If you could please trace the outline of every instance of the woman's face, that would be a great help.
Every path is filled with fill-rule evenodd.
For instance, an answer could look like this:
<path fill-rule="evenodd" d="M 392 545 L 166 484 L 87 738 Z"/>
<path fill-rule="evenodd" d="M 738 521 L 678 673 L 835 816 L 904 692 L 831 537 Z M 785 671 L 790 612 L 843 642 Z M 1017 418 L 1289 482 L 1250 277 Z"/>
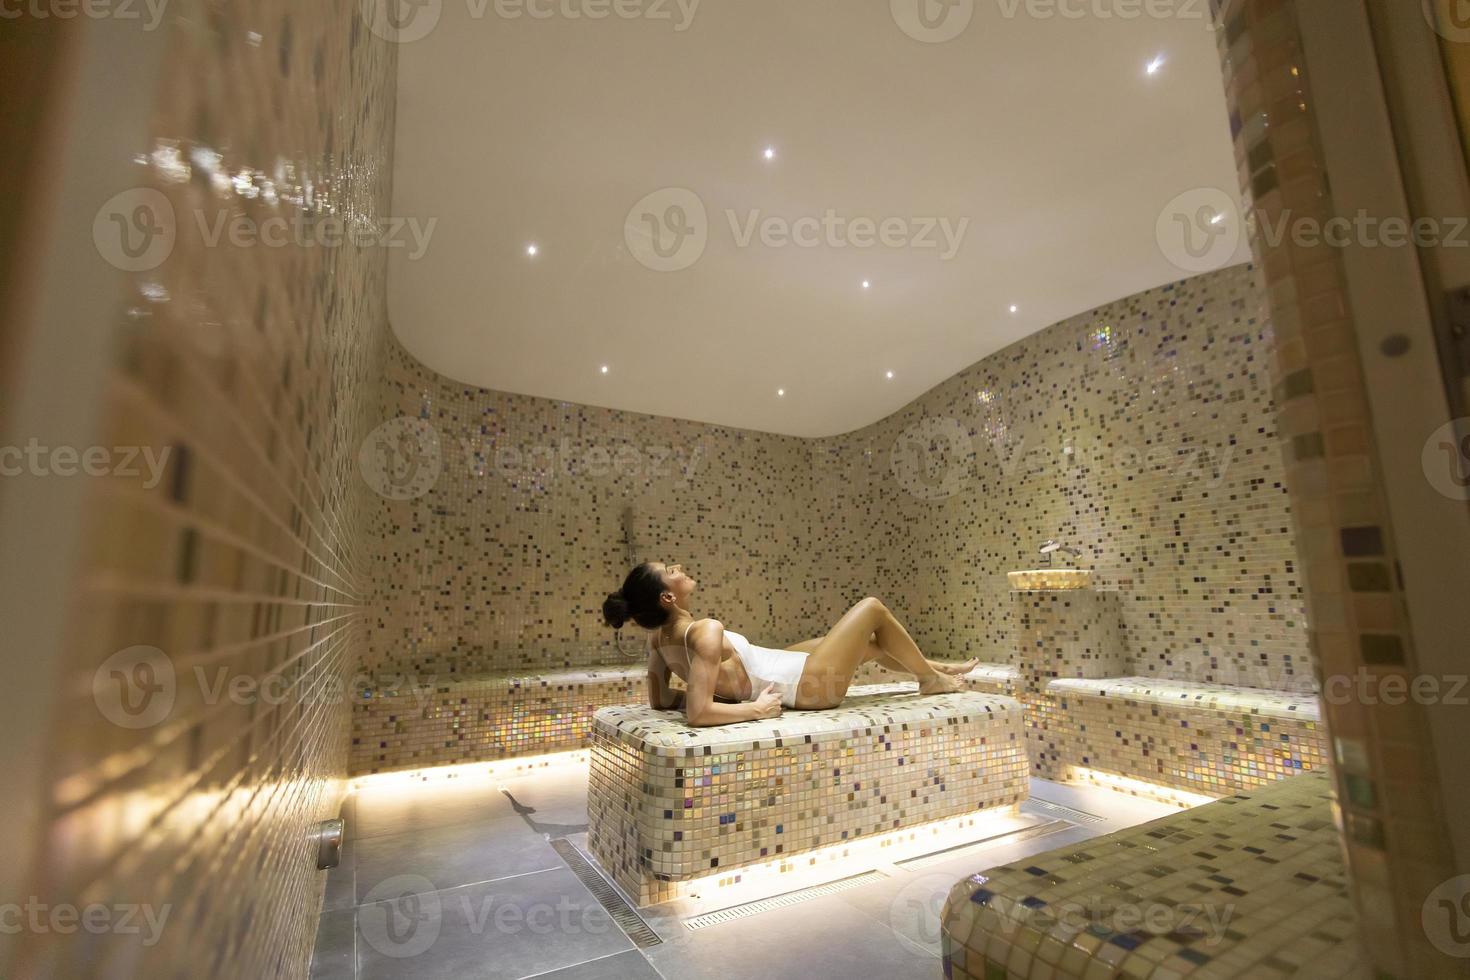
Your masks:
<path fill-rule="evenodd" d="M 674 595 L 677 604 L 683 606 L 685 601 L 695 590 L 697 586 L 697 581 L 686 573 L 683 565 L 676 564 L 657 563 L 655 567 L 659 570 L 664 582 L 665 589 Z"/>

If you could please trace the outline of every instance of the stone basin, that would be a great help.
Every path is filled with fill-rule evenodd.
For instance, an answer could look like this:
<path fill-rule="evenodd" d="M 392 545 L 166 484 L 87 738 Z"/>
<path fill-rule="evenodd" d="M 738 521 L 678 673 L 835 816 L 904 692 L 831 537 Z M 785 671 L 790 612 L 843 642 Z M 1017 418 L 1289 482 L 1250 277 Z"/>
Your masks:
<path fill-rule="evenodd" d="M 1052 569 L 1013 571 L 1007 574 L 1012 589 L 1018 591 L 1054 591 L 1086 589 L 1091 587 L 1092 571 L 1080 569 Z"/>

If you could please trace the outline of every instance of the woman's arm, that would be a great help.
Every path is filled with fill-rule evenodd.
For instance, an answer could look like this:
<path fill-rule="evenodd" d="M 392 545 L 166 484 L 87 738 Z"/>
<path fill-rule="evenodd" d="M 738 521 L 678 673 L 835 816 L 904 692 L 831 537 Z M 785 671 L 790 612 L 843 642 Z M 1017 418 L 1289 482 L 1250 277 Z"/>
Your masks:
<path fill-rule="evenodd" d="M 649 647 L 648 674 L 648 693 L 650 706 L 657 709 L 666 710 L 678 708 L 683 705 L 684 697 L 683 692 L 671 690 L 669 684 L 670 670 L 666 661 L 653 647 L 650 638 Z"/>
<path fill-rule="evenodd" d="M 724 631 L 722 624 L 712 619 L 699 622 L 690 630 L 691 640 L 690 674 L 685 704 L 687 720 L 692 727 L 705 727 L 775 717 L 781 713 L 780 698 L 772 694 L 769 686 L 756 701 L 727 704 L 715 701 L 714 693 L 722 655 Z"/>

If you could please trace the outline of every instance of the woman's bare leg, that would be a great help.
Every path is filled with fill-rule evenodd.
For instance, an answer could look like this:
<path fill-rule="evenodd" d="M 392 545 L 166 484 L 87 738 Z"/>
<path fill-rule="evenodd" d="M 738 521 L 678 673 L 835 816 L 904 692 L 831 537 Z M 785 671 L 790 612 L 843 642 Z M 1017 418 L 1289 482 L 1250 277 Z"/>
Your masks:
<path fill-rule="evenodd" d="M 889 670 L 901 673 L 909 673 L 908 669 L 877 645 L 876 634 L 869 639 L 869 648 L 862 662 L 876 661 Z M 964 675 L 973 670 L 979 663 L 978 658 L 973 658 L 961 663 L 950 663 L 928 660 L 929 665 L 937 671 L 957 675 Z M 817 637 L 794 644 L 784 649 L 809 653 L 814 652 L 824 637 Z"/>
<path fill-rule="evenodd" d="M 878 647 L 904 671 L 919 679 L 920 693 L 929 694 L 960 690 L 962 684 L 957 678 L 935 669 L 923 655 L 906 630 L 887 607 L 874 597 L 867 597 L 844 614 L 810 654 L 797 692 L 796 708 L 831 708 L 840 703 L 858 666 L 870 657 L 871 640 L 876 636 Z"/>

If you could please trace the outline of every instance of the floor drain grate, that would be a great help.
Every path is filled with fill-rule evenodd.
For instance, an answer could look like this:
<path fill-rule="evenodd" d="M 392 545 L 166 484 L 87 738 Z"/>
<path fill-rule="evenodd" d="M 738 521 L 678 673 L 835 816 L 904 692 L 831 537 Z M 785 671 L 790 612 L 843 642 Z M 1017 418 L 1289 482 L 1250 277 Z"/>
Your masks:
<path fill-rule="evenodd" d="M 977 841 L 962 844 L 895 862 L 896 866 L 909 870 L 921 869 L 933 865 L 943 863 L 970 852 L 990 849 L 997 846 L 1018 843 L 1070 829 L 1075 825 L 1067 821 L 1055 819 L 1046 822 Z"/>
<path fill-rule="evenodd" d="M 1049 815 L 1069 820 L 1075 823 L 1099 824 L 1107 821 L 1105 817 L 1078 810 L 1048 801 L 1033 797 L 1022 804 L 1023 809 L 1033 809 Z"/>
<path fill-rule="evenodd" d="M 617 891 L 570 842 L 563 838 L 557 838 L 550 842 L 552 846 L 582 883 L 589 890 L 618 926 L 639 949 L 661 944 L 662 940 L 654 931 Z"/>
<path fill-rule="evenodd" d="M 692 931 L 776 909 L 787 907 L 801 902 L 847 890 L 874 881 L 888 877 L 875 869 L 831 882 L 797 890 L 769 898 L 755 901 L 683 919 L 684 926 Z"/>

